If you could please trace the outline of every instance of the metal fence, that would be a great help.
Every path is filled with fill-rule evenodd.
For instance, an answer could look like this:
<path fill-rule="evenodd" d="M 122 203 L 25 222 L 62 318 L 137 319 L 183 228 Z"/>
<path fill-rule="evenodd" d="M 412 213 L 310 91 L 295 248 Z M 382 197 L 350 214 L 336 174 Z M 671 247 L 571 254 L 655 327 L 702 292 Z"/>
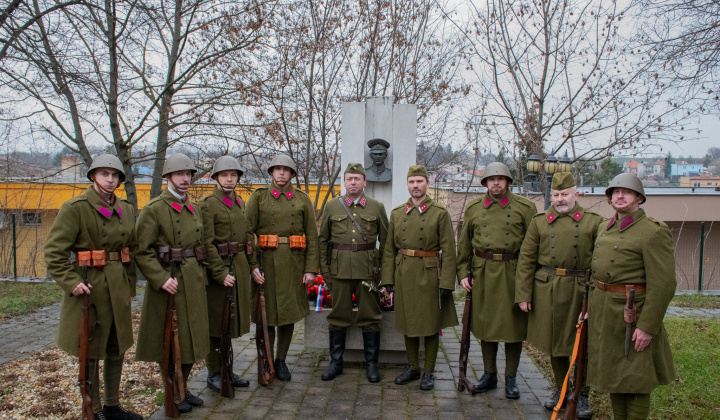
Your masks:
<path fill-rule="evenodd" d="M 22 211 L 18 212 L 0 211 L 0 277 L 47 277 L 43 253 L 46 240 L 56 212 L 50 211 Z"/>
<path fill-rule="evenodd" d="M 687 290 L 720 290 L 720 225 L 713 222 L 700 222 L 684 223 L 676 222 L 668 224 L 673 235 L 676 263 L 676 273 L 678 285 L 678 289 Z"/>

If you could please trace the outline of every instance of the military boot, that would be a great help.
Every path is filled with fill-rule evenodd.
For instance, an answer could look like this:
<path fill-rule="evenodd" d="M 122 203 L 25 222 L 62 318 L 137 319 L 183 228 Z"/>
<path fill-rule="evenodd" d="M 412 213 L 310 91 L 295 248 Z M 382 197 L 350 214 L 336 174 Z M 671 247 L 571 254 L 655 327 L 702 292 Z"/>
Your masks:
<path fill-rule="evenodd" d="M 506 376 L 505 379 L 506 383 L 505 388 L 505 392 L 506 398 L 511 399 L 519 399 L 520 395 L 519 390 L 516 383 L 516 377 L 512 376 Z"/>
<path fill-rule="evenodd" d="M 329 347 L 330 363 L 326 369 L 321 375 L 321 379 L 325 381 L 331 380 L 343 373 L 343 356 L 345 349 L 345 345 L 346 333 L 337 331 L 329 330 Z"/>
<path fill-rule="evenodd" d="M 588 396 L 582 392 L 578 398 L 578 401 L 576 407 L 576 416 L 580 419 L 592 419 L 593 413 L 589 405 Z"/>
<path fill-rule="evenodd" d="M 286 364 L 284 359 L 275 359 L 274 364 L 275 374 L 277 379 L 281 381 L 286 382 L 291 380 L 291 374 Z"/>
<path fill-rule="evenodd" d="M 478 383 L 474 385 L 476 393 L 483 393 L 493 389 L 497 388 L 497 373 L 493 373 L 485 371 L 483 375 Z"/>
<path fill-rule="evenodd" d="M 216 392 L 220 392 L 221 386 L 221 380 L 220 373 L 218 372 L 216 373 L 208 373 L 207 379 L 206 382 L 207 383 L 207 387 Z"/>
<path fill-rule="evenodd" d="M 557 404 L 559 400 L 561 392 L 562 391 L 558 390 L 552 395 L 554 396 L 551 397 L 543 403 L 543 406 L 547 409 L 552 410 Z"/>
<path fill-rule="evenodd" d="M 363 332 L 363 338 L 367 377 L 369 382 L 374 383 L 379 382 L 381 379 L 378 363 L 379 359 L 380 345 L 380 331 L 376 332 Z"/>

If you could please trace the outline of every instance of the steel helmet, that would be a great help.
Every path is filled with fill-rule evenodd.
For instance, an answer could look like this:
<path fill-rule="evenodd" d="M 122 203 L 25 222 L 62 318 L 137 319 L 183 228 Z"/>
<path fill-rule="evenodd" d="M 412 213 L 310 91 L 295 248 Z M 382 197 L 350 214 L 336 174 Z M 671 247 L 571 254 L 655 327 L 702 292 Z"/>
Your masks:
<path fill-rule="evenodd" d="M 94 181 L 90 177 L 94 170 L 101 168 L 109 168 L 117 170 L 120 174 L 119 178 L 121 183 L 125 181 L 125 174 L 123 166 L 119 159 L 115 156 L 110 154 L 101 154 L 94 159 L 89 169 L 88 168 L 87 176 L 90 181 Z"/>
<path fill-rule="evenodd" d="M 190 170 L 193 174 L 197 172 L 197 170 L 192 161 L 189 157 L 183 154 L 177 153 L 179 154 L 174 154 L 166 158 L 163 168 L 162 176 L 165 176 L 169 174 L 174 172 L 186 170 Z"/>
<path fill-rule="evenodd" d="M 481 179 L 481 184 L 486 187 L 486 179 L 493 176 L 505 176 L 508 180 L 508 184 L 512 183 L 513 179 L 507 166 L 501 162 L 494 162 L 487 165 L 485 169 L 483 177 Z"/>
<path fill-rule="evenodd" d="M 236 170 L 238 173 L 238 177 L 242 176 L 244 172 L 242 169 L 238 160 L 230 156 L 227 155 L 219 157 L 215 161 L 213 166 L 212 175 L 213 180 L 217 174 L 222 171 L 231 170 Z"/>
<path fill-rule="evenodd" d="M 270 163 L 270 165 L 268 168 L 268 172 L 271 176 L 273 167 L 278 166 L 284 166 L 290 168 L 295 176 L 297 175 L 297 168 L 295 162 L 288 156 L 284 154 L 279 154 L 274 156 Z"/>
<path fill-rule="evenodd" d="M 643 204 L 646 200 L 644 192 L 644 188 L 641 181 L 635 174 L 629 173 L 621 173 L 613 178 L 605 192 L 608 199 L 612 199 L 612 192 L 614 188 L 625 188 L 634 191 L 642 196 L 642 202 L 639 204 Z"/>

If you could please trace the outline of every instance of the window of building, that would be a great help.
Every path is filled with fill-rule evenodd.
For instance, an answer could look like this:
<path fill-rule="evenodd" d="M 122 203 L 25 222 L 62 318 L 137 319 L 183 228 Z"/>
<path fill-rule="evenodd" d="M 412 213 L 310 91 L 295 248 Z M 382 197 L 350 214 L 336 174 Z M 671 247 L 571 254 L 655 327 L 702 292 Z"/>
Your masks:
<path fill-rule="evenodd" d="M 41 216 L 40 212 L 22 212 L 21 224 L 24 226 L 41 226 Z"/>

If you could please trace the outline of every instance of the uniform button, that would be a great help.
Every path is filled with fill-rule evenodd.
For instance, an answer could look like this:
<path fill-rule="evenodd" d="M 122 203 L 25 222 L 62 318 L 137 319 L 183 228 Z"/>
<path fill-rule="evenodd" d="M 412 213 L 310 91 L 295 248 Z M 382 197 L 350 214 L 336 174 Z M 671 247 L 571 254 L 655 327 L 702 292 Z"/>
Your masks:
<path fill-rule="evenodd" d="M 197 219 L 195 218 L 192 220 L 197 221 Z"/>
<path fill-rule="evenodd" d="M 509 222 L 506 222 L 506 225 L 509 225 Z"/>
<path fill-rule="evenodd" d="M 596 260 L 597 260 L 597 256 L 594 256 L 593 259 Z"/>
<path fill-rule="evenodd" d="M 274 203 L 272 203 L 271 206 L 274 206 Z"/>
<path fill-rule="evenodd" d="M 122 224 L 123 222 L 124 221 L 120 220 L 119 223 Z"/>
<path fill-rule="evenodd" d="M 550 236 L 552 237 L 550 238 L 554 238 L 554 234 Z"/>
<path fill-rule="evenodd" d="M 401 230 L 405 231 L 407 229 L 404 228 Z"/>
<path fill-rule="evenodd" d="M 352 239 L 352 242 L 355 242 L 355 239 Z"/>
<path fill-rule="evenodd" d="M 616 246 L 614 246 L 614 249 L 616 250 L 619 248 Z"/>
<path fill-rule="evenodd" d="M 353 216 L 357 216 L 356 213 L 353 213 Z"/>
<path fill-rule="evenodd" d="M 296 204 L 291 204 L 292 207 L 296 206 L 294 205 Z"/>
<path fill-rule="evenodd" d="M 176 219 L 176 223 L 180 223 L 180 222 L 179 218 L 177 221 Z"/>
<path fill-rule="evenodd" d="M 196 232 L 199 232 L 199 229 L 196 229 Z"/>
<path fill-rule="evenodd" d="M 555 247 L 554 243 L 552 246 L 551 244 L 551 248 L 555 248 Z"/>
<path fill-rule="evenodd" d="M 573 235 L 577 238 L 578 236 L 578 234 Z"/>
<path fill-rule="evenodd" d="M 419 240 L 423 240 L 423 238 L 419 238 Z"/>
<path fill-rule="evenodd" d="M 106 226 L 106 224 L 107 223 L 103 222 L 102 226 Z"/>
<path fill-rule="evenodd" d="M 420 230 L 422 231 L 424 228 L 421 227 Z"/>
<path fill-rule="evenodd" d="M 107 237 L 107 234 L 104 234 L 101 236 L 106 237 Z"/>
<path fill-rule="evenodd" d="M 125 236 L 125 233 L 122 233 L 121 236 Z"/>
<path fill-rule="evenodd" d="M 275 223 L 273 221 L 272 226 L 275 226 Z"/>
<path fill-rule="evenodd" d="M 509 232 L 506 232 L 506 236 L 509 236 Z"/>
<path fill-rule="evenodd" d="M 577 248 L 577 245 L 573 245 L 574 248 Z"/>
<path fill-rule="evenodd" d="M 486 225 L 483 225 L 483 227 L 486 227 Z"/>
<path fill-rule="evenodd" d="M 294 213 L 290 213 L 292 214 L 290 215 L 294 217 Z"/>
<path fill-rule="evenodd" d="M 485 237 L 489 237 L 488 236 L 487 232 L 486 234 L 484 234 Z"/>
<path fill-rule="evenodd" d="M 624 235 L 620 235 L 620 238 L 623 239 L 624 237 Z"/>
<path fill-rule="evenodd" d="M 604 237 L 605 235 L 605 233 L 603 233 L 600 235 Z M 621 237 L 622 237 L 622 236 L 621 235 Z"/>
<path fill-rule="evenodd" d="M 556 258 L 553 254 L 552 258 L 555 259 Z"/>
<path fill-rule="evenodd" d="M 271 213 L 271 216 L 274 216 L 274 213 Z"/>
<path fill-rule="evenodd" d="M 351 231 L 354 233 L 357 231 L 353 230 Z"/>
<path fill-rule="evenodd" d="M 614 262 L 614 259 L 610 259 L 610 262 Z"/>
<path fill-rule="evenodd" d="M 484 214 L 483 213 L 482 218 L 485 218 L 487 216 Z"/>
<path fill-rule="evenodd" d="M 507 214 L 508 219 L 510 217 L 512 216 L 509 214 Z"/>
<path fill-rule="evenodd" d="M 405 218 L 404 217 L 403 222 L 406 222 L 407 220 L 407 218 Z"/>
<path fill-rule="evenodd" d="M 182 245 L 182 242 L 178 242 L 178 245 Z"/>

